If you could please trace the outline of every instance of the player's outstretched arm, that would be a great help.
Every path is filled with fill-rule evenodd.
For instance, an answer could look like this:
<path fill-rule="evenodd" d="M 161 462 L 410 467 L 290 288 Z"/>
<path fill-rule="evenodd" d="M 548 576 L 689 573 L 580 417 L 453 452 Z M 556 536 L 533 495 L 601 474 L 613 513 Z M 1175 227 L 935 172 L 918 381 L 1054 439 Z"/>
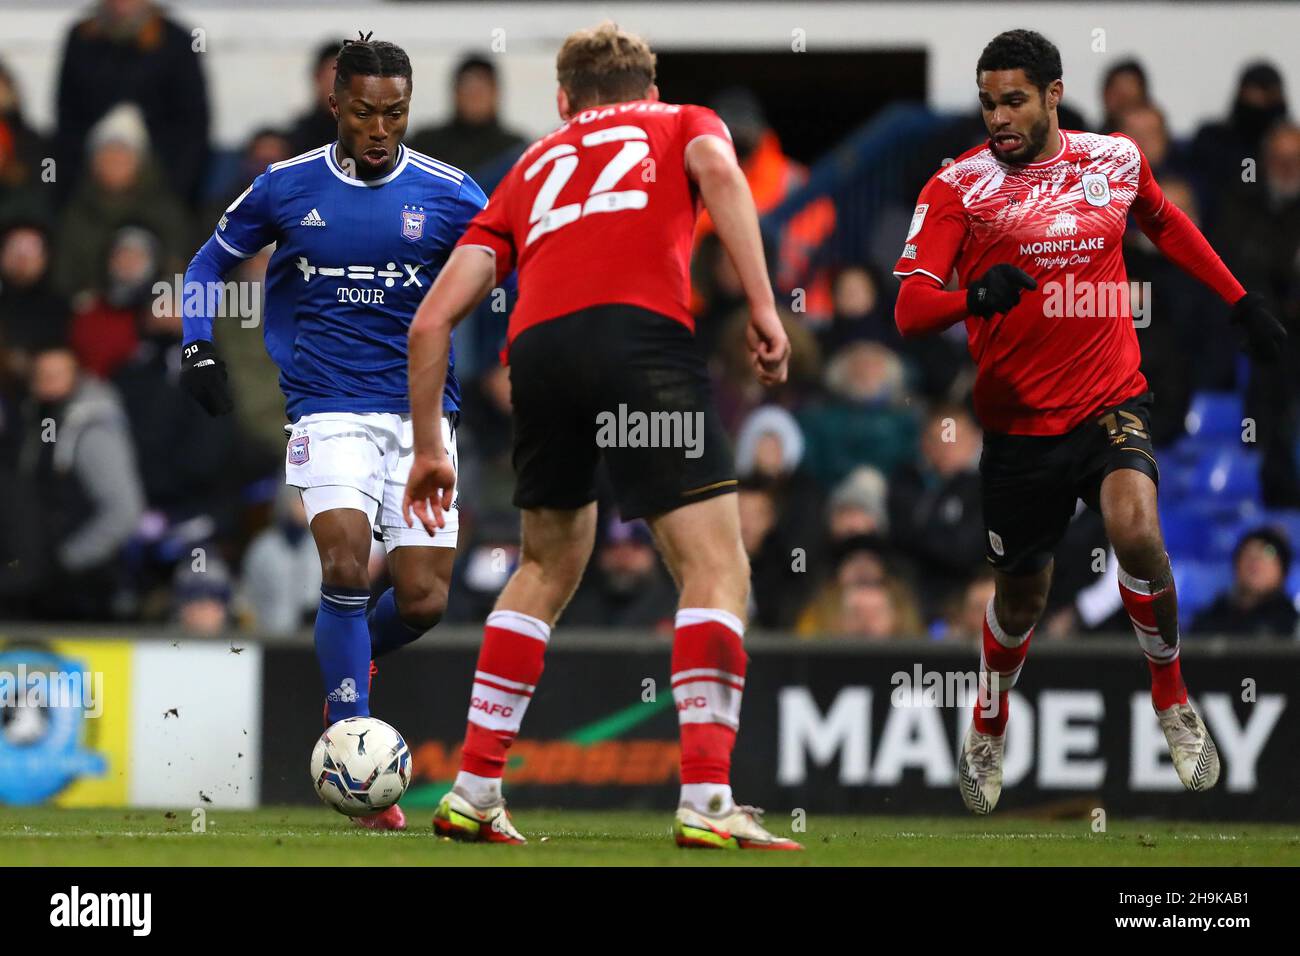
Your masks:
<path fill-rule="evenodd" d="M 268 167 L 248 188 L 227 207 L 212 235 L 192 258 L 185 275 L 182 311 L 183 333 L 181 384 L 210 415 L 224 414 L 233 410 L 234 403 L 228 387 L 226 368 L 213 346 L 213 325 L 224 288 L 224 277 L 239 264 L 279 237 L 270 183 L 272 168 Z"/>
<path fill-rule="evenodd" d="M 1262 296 L 1246 292 L 1193 222 L 1179 209 L 1163 197 L 1157 212 L 1145 214 L 1137 212 L 1136 219 L 1139 226 L 1165 256 L 1188 274 L 1202 282 L 1233 307 L 1229 317 L 1232 324 L 1241 329 L 1245 339 L 1245 350 L 1255 361 L 1274 362 L 1281 356 L 1287 336 L 1286 328 L 1271 314 Z"/>
<path fill-rule="evenodd" d="M 685 153 L 688 176 L 698 185 L 702 200 L 714 223 L 719 239 L 735 267 L 749 305 L 750 317 L 747 338 L 756 375 L 764 385 L 780 384 L 786 380 L 790 348 L 789 341 L 777 314 L 765 260 L 757 213 L 748 184 L 736 160 L 732 147 L 716 135 L 697 136 L 688 146 Z"/>
<path fill-rule="evenodd" d="M 226 414 L 233 410 L 233 399 L 229 391 L 227 371 L 212 342 L 213 317 L 209 307 L 219 302 L 225 274 L 242 260 L 221 248 L 215 238 L 211 238 L 194 256 L 185 272 L 182 302 L 183 345 L 180 384 L 211 416 Z M 188 290 L 202 290 L 204 294 L 191 296 Z"/>
<path fill-rule="evenodd" d="M 417 310 L 408 333 L 408 370 L 414 446 L 414 459 L 404 495 L 403 515 L 409 527 L 416 517 L 431 535 L 445 524 L 444 514 L 451 506 L 456 474 L 442 441 L 440 418 L 448 365 L 452 330 L 482 301 L 492 287 L 496 271 L 492 253 L 482 247 L 466 246 L 455 249 Z"/>
<path fill-rule="evenodd" d="M 1245 290 L 1191 219 L 1169 200 L 1160 188 L 1143 155 L 1137 197 L 1132 208 L 1138 226 L 1165 257 L 1211 289 L 1232 307 L 1230 321 L 1244 332 L 1246 352 L 1256 361 L 1272 362 L 1281 357 L 1287 335 L 1285 328 L 1269 310 L 1263 297 Z"/>
<path fill-rule="evenodd" d="M 1264 297 L 1255 293 L 1247 293 L 1233 305 L 1229 321 L 1242 330 L 1245 338 L 1245 349 L 1253 360 L 1270 364 L 1281 358 L 1288 334 L 1284 326 L 1271 312 Z"/>

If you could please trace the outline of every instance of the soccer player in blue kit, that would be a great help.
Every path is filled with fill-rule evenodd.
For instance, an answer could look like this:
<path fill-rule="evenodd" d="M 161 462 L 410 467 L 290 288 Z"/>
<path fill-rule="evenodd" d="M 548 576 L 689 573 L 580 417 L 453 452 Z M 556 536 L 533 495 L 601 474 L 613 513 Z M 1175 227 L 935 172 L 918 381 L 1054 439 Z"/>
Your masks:
<path fill-rule="evenodd" d="M 271 166 L 226 210 L 212 236 L 194 257 L 186 273 L 182 385 L 214 416 L 233 409 L 225 367 L 213 348 L 210 296 L 190 296 L 187 290 L 219 288 L 227 272 L 271 242 L 277 244 L 265 277 L 264 338 L 287 401 L 286 481 L 300 490 L 322 565 L 322 595 L 315 626 L 315 645 L 326 692 L 325 723 L 368 714 L 372 659 L 410 642 L 437 624 L 445 608 L 458 534 L 455 509 L 435 535 L 406 525 L 401 513 L 402 496 L 414 454 L 407 379 L 407 337 L 412 316 L 471 218 L 487 203 L 483 192 L 465 172 L 403 146 L 413 82 L 409 57 L 399 46 L 366 38 L 341 46 L 330 104 L 338 121 L 338 141 Z M 367 615 L 370 590 L 367 569 L 373 533 L 384 541 L 393 583 Z M 460 391 L 455 375 L 448 375 L 442 401 L 442 432 L 453 457 Z M 375 829 L 405 829 L 405 815 L 397 806 L 357 822 Z"/>

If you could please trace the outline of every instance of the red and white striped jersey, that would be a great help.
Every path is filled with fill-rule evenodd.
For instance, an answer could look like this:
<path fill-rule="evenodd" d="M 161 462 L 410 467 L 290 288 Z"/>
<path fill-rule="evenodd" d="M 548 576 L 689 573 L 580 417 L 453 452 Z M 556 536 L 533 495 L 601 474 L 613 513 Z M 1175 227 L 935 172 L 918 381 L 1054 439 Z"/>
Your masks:
<path fill-rule="evenodd" d="M 1139 148 L 1129 137 L 1062 130 L 1060 152 L 1041 162 L 1019 166 L 1001 162 L 986 145 L 971 150 L 933 176 L 921 193 L 895 272 L 899 277 L 926 275 L 943 287 L 955 273 L 958 286 L 967 287 L 995 264 L 1011 263 L 1035 278 L 1039 286 L 1006 315 L 966 318 L 969 350 L 978 367 L 974 398 L 976 414 L 987 429 L 1020 434 L 1061 434 L 1101 410 L 1142 392 L 1148 386 L 1139 369 L 1140 352 L 1132 321 L 1122 244 L 1130 209 L 1142 219 L 1158 215 L 1165 201 Z"/>

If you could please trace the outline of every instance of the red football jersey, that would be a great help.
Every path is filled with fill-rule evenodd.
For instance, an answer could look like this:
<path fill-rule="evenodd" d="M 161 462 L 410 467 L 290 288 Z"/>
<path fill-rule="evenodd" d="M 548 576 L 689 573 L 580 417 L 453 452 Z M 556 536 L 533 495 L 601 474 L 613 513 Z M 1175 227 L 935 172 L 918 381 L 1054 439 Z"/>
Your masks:
<path fill-rule="evenodd" d="M 1038 290 L 1024 293 L 1018 305 L 1006 315 L 966 318 L 969 350 L 978 367 L 974 395 L 976 415 L 987 429 L 1005 433 L 1047 435 L 1062 434 L 1100 411 L 1146 390 L 1128 296 L 1129 286 L 1122 254 L 1122 241 L 1130 208 L 1141 217 L 1154 215 L 1164 199 L 1138 146 L 1126 137 L 1061 130 L 1061 152 L 1046 161 L 1017 167 L 1002 162 L 985 146 L 970 150 L 930 179 L 921 194 L 894 275 L 925 274 L 943 287 L 956 270 L 957 286 L 965 288 L 995 264 L 1010 263 L 1036 279 Z"/>
<path fill-rule="evenodd" d="M 588 307 L 610 304 L 631 304 L 671 317 L 691 328 L 689 263 L 695 226 L 700 209 L 699 196 L 685 169 L 685 149 L 697 137 L 714 134 L 730 144 L 728 129 L 713 111 L 697 106 L 635 100 L 583 110 L 559 128 L 531 145 L 495 190 L 486 206 L 471 222 L 458 244 L 484 246 L 494 251 L 498 284 L 516 267 L 519 275 L 519 297 L 508 324 L 507 345 L 530 326 Z"/>

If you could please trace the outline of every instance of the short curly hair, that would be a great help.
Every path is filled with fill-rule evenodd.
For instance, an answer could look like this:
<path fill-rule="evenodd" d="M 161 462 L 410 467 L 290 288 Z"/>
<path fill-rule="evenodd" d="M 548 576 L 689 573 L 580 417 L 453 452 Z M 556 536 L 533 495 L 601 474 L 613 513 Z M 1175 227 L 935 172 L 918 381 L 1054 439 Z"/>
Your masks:
<path fill-rule="evenodd" d="M 557 80 L 569 98 L 571 108 L 578 110 L 600 104 L 640 99 L 655 80 L 656 57 L 646 42 L 636 35 L 622 31 L 612 21 L 605 21 L 596 27 L 577 31 L 566 38 L 557 56 Z"/>
<path fill-rule="evenodd" d="M 976 69 L 977 76 L 982 72 L 1020 69 L 1024 71 L 1026 77 L 1037 89 L 1044 90 L 1053 82 L 1062 78 L 1063 73 L 1059 49 L 1050 41 L 1037 31 L 1017 29 L 1003 32 L 990 41 L 981 53 Z"/>

